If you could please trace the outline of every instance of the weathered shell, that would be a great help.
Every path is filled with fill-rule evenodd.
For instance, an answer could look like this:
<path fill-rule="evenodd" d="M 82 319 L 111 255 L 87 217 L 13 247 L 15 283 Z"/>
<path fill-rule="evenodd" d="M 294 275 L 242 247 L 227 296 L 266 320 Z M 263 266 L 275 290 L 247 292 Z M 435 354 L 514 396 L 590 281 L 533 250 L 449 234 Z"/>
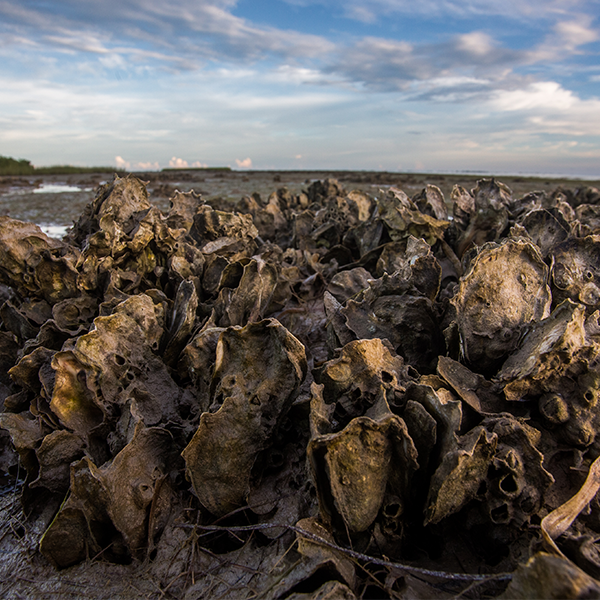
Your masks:
<path fill-rule="evenodd" d="M 52 307 L 52 315 L 58 328 L 72 335 L 76 335 L 82 333 L 87 332 L 94 317 L 97 316 L 98 306 L 98 299 L 82 293 L 79 297 L 66 299 L 56 304 Z"/>
<path fill-rule="evenodd" d="M 425 511 L 425 524 L 438 522 L 449 515 L 457 512 L 476 496 L 481 484 L 485 479 L 497 445 L 497 436 L 489 432 L 483 427 L 477 427 L 457 440 L 454 449 L 444 454 L 440 465 L 432 476 Z"/>
<path fill-rule="evenodd" d="M 392 241 L 399 241 L 411 235 L 417 238 L 423 238 L 428 244 L 432 245 L 438 240 L 442 238 L 445 230 L 449 225 L 449 221 L 437 219 L 427 214 L 423 214 L 404 192 L 395 188 L 390 188 L 386 195 L 379 200 L 380 217 L 387 229 Z"/>
<path fill-rule="evenodd" d="M 597 364 L 600 351 L 595 329 L 588 323 L 593 317 L 585 318 L 585 306 L 566 300 L 554 310 L 551 316 L 537 325 L 526 337 L 521 348 L 507 360 L 498 375 L 499 380 L 505 382 L 504 391 L 507 400 L 518 400 L 524 397 L 537 398 L 539 411 L 543 420 L 549 428 L 555 430 L 557 437 L 572 445 L 579 447 L 592 447 L 596 453 L 600 447 L 596 432 L 600 424 L 598 401 L 600 379 L 595 368 L 591 371 L 589 366 Z"/>
<path fill-rule="evenodd" d="M 163 359 L 166 364 L 172 366 L 176 365 L 179 358 L 180 353 L 186 344 L 196 324 L 196 313 L 198 306 L 198 297 L 194 283 L 190 280 L 185 280 L 180 283 L 178 288 L 168 326 L 162 341 L 164 347 L 163 354 Z"/>
<path fill-rule="evenodd" d="M 571 232 L 571 227 L 559 210 L 555 209 L 546 210 L 542 209 L 529 211 L 519 219 L 519 223 L 526 229 L 528 234 L 532 240 L 540 249 L 543 256 L 547 256 L 551 248 L 566 240 L 569 236 Z"/>
<path fill-rule="evenodd" d="M 399 260 L 400 267 L 392 275 L 384 274 L 380 279 L 368 281 L 368 288 L 346 301 L 344 307 L 327 292 L 324 299 L 326 311 L 334 334 L 330 338 L 331 349 L 355 339 L 387 339 L 399 355 L 420 372 L 432 372 L 438 354 L 442 352 L 444 342 L 439 330 L 436 314 L 430 297 L 438 294 L 441 271 L 435 258 L 431 255 L 428 244 L 409 237 L 407 253 L 412 249 L 411 260 Z"/>
<path fill-rule="evenodd" d="M 600 234 L 600 206 L 596 205 L 582 204 L 577 207 L 575 212 L 577 217 L 577 233 L 578 237 L 582 237 L 590 235 L 596 235 Z"/>
<path fill-rule="evenodd" d="M 257 455 L 272 443 L 272 436 L 293 401 L 307 370 L 304 347 L 276 320 L 265 320 L 258 323 L 252 323 L 243 328 L 233 327 L 226 329 L 220 336 L 216 351 L 216 362 L 212 385 L 212 404 L 209 411 L 202 414 L 197 431 L 183 453 L 188 474 L 196 494 L 204 506 L 216 515 L 223 515 L 240 506 L 250 491 L 250 474 Z"/>
<path fill-rule="evenodd" d="M 347 300 L 355 296 L 360 292 L 368 287 L 368 283 L 372 276 L 367 270 L 361 267 L 357 267 L 352 269 L 341 271 L 335 274 L 328 286 L 327 290 L 338 302 L 342 304 Z"/>
<path fill-rule="evenodd" d="M 377 263 L 376 272 L 377 276 L 381 277 L 385 274 L 392 275 L 398 272 L 398 277 L 407 281 L 406 289 L 415 295 L 422 295 L 434 302 L 439 292 L 441 280 L 441 267 L 430 247 L 424 240 L 411 236 L 401 242 L 393 242 L 385 245 Z"/>
<path fill-rule="evenodd" d="M 439 220 L 448 220 L 448 213 L 443 194 L 441 190 L 436 185 L 427 184 L 425 188 L 418 194 L 413 196 L 412 200 L 420 211 L 425 214 L 432 216 Z"/>
<path fill-rule="evenodd" d="M 120 533 L 130 553 L 138 556 L 148 545 L 152 547 L 155 536 L 163 529 L 169 512 L 172 491 L 167 477 L 173 457 L 172 437 L 166 429 L 138 426 L 132 441 L 108 464 L 98 469 L 90 459 L 84 459 L 71 467 L 71 494 L 41 539 L 40 550 L 50 560 L 59 567 L 65 567 L 85 559 L 88 549 L 97 552 L 102 548 L 102 543 L 112 528 Z"/>
<path fill-rule="evenodd" d="M 201 330 L 188 344 L 181 353 L 180 369 L 184 369 L 193 382 L 198 404 L 199 410 L 203 412 L 208 410 L 210 403 L 210 386 L 213 374 L 216 357 L 216 348 L 221 334 L 226 328 L 214 327 L 208 327 Z"/>
<path fill-rule="evenodd" d="M 548 316 L 550 311 L 551 296 L 548 284 L 548 269 L 535 245 L 527 241 L 508 239 L 499 245 L 493 244 L 484 246 L 473 260 L 469 270 L 461 279 L 458 292 L 451 302 L 456 308 L 462 355 L 467 362 L 482 372 L 488 371 L 498 366 L 500 361 L 515 349 L 525 327 Z"/>
<path fill-rule="evenodd" d="M 422 374 L 434 371 L 437 357 L 444 350 L 444 342 L 440 334 L 436 315 L 429 298 L 406 295 L 388 295 L 362 300 L 349 300 L 341 312 L 346 320 L 347 327 L 360 339 L 380 338 L 389 340 L 396 351 L 409 364 Z"/>
<path fill-rule="evenodd" d="M 584 238 L 571 238 L 553 248 L 554 265 L 552 271 L 552 278 L 554 302 L 558 304 L 567 298 L 585 305 L 590 312 L 600 307 L 600 270 L 598 266 L 600 262 L 600 239 L 596 236 L 589 236 Z"/>
<path fill-rule="evenodd" d="M 461 229 L 466 229 L 472 216 L 475 211 L 475 199 L 466 189 L 461 186 L 455 185 L 452 190 L 450 199 L 452 206 L 453 221 Z"/>
<path fill-rule="evenodd" d="M 431 479 L 426 508 L 426 523 L 436 523 L 446 517 L 459 511 L 473 498 L 483 502 L 491 523 L 506 524 L 514 521 L 520 526 L 539 510 L 545 492 L 555 479 L 542 466 L 544 456 L 534 447 L 541 437 L 538 431 L 518 421 L 511 414 L 499 414 L 485 419 L 476 427 L 463 436 L 458 437 L 454 449 L 445 451 L 439 466 Z"/>
<path fill-rule="evenodd" d="M 94 200 L 86 209 L 69 233 L 67 240 L 71 244 L 82 247 L 87 238 L 90 247 L 112 247 L 113 251 L 123 247 L 129 239 L 129 235 L 134 228 L 136 219 L 145 214 L 151 207 L 145 185 L 138 179 L 132 176 L 122 178 L 115 176 L 114 180 L 100 188 Z"/>
<path fill-rule="evenodd" d="M 190 233 L 200 246 L 203 252 L 207 253 L 214 252 L 217 247 L 221 248 L 231 244 L 237 240 L 244 240 L 254 239 L 259 233 L 253 224 L 251 216 L 215 210 L 209 205 L 201 205 L 194 216 L 194 223 Z"/>
<path fill-rule="evenodd" d="M 56 353 L 53 359 L 52 366 L 56 373 L 55 383 L 50 407 L 64 425 L 68 427 L 83 437 L 87 437 L 91 431 L 103 421 L 103 412 L 95 402 L 92 392 L 88 388 L 86 382 L 87 378 L 85 367 L 71 351 Z"/>
<path fill-rule="evenodd" d="M 116 401 L 128 386 L 140 375 L 147 372 L 152 350 L 158 350 L 163 329 L 159 320 L 162 316 L 161 307 L 156 305 L 149 296 L 142 294 L 130 298 L 117 305 L 112 315 L 97 317 L 94 321 L 94 328 L 88 333 L 78 338 L 73 351 L 79 362 L 86 366 L 88 388 L 95 394 L 95 401 L 100 405 L 106 405 Z"/>
<path fill-rule="evenodd" d="M 387 344 L 379 338 L 357 340 L 346 344 L 341 351 L 339 357 L 328 361 L 322 368 L 318 378 L 324 385 L 324 396 L 326 403 L 339 405 L 340 415 L 345 415 L 344 426 L 353 417 L 363 415 L 376 401 L 382 390 L 387 390 L 391 400 L 397 392 L 403 391 L 405 383 L 411 380 L 408 368 L 401 357 L 394 355 Z M 320 434 L 330 431 L 319 429 Z"/>
<path fill-rule="evenodd" d="M 278 281 L 279 269 L 269 262 L 264 261 L 258 255 L 241 265 L 241 275 L 237 281 L 227 281 L 227 271 L 238 263 L 230 264 L 223 272 L 219 285 L 221 293 L 214 309 L 221 314 L 217 324 L 223 327 L 235 325 L 240 325 L 261 320 L 265 315 L 273 297 Z"/>
<path fill-rule="evenodd" d="M 567 300 L 557 307 L 549 317 L 533 325 L 518 350 L 508 357 L 497 375 L 497 380 L 504 383 L 504 394 L 508 400 L 516 401 L 528 395 L 536 396 L 550 389 L 557 380 L 566 375 L 579 351 L 585 347 L 594 347 L 594 342 L 586 337 L 584 306 Z M 563 361 L 564 356 L 569 356 L 569 361 Z"/>
<path fill-rule="evenodd" d="M 493 179 L 489 180 L 484 179 L 477 182 L 476 188 L 471 191 L 474 206 L 472 212 L 470 200 L 465 199 L 464 190 L 457 191 L 456 203 L 463 203 L 462 213 L 457 211 L 461 218 L 459 222 L 464 223 L 467 219 L 469 213 L 468 223 L 457 244 L 457 253 L 460 258 L 472 245 L 480 246 L 489 241 L 493 241 L 498 239 L 508 224 L 508 208 L 512 203 L 512 191 L 503 184 L 497 182 Z"/>
<path fill-rule="evenodd" d="M 484 503 L 491 522 L 498 524 L 507 524 L 513 522 L 520 526 L 529 521 L 530 517 L 538 512 L 542 505 L 545 492 L 554 482 L 554 477 L 543 467 L 544 457 L 535 445 L 539 444 L 541 436 L 539 431 L 507 414 L 500 414 L 485 418 L 480 424 L 493 434 L 498 435 L 498 444 L 486 479 Z"/>
<path fill-rule="evenodd" d="M 313 477 L 317 490 L 322 518 L 339 528 L 343 524 L 352 532 L 361 532 L 368 528 L 378 515 L 387 490 L 400 499 L 401 504 L 406 500 L 413 473 L 418 468 L 417 452 L 403 419 L 391 413 L 382 394 L 379 401 L 367 415 L 353 418 L 340 432 L 312 436 L 307 451 Z M 315 413 L 313 421 L 327 412 L 320 389 L 314 384 L 312 390 L 311 412 Z"/>
<path fill-rule="evenodd" d="M 24 297 L 32 296 L 45 299 L 49 304 L 77 295 L 77 273 L 75 269 L 77 254 L 62 242 L 49 238 L 35 225 L 23 222 L 0 215 L 0 281 L 15 288 Z"/>
<path fill-rule="evenodd" d="M 506 600 L 523 600 L 531 598 L 576 599 L 592 598 L 600 595 L 600 585 L 597 580 L 586 573 L 569 560 L 559 556 L 538 552 L 532 556 L 526 564 L 521 564 L 515 572 L 509 585 L 500 597 Z"/>
<path fill-rule="evenodd" d="M 408 499 L 409 487 L 414 471 L 418 468 L 417 451 L 403 420 L 391 412 L 385 396 L 392 400 L 404 390 L 403 384 L 411 379 L 402 359 L 393 355 L 380 339 L 352 341 L 342 349 L 340 356 L 324 365 L 319 377 L 321 385 L 313 384 L 311 406 L 311 438 L 308 448 L 308 456 L 317 490 L 322 518 L 340 528 L 342 521 L 350 531 L 359 532 L 369 527 L 378 515 L 386 494 L 392 494 L 402 506 Z"/>

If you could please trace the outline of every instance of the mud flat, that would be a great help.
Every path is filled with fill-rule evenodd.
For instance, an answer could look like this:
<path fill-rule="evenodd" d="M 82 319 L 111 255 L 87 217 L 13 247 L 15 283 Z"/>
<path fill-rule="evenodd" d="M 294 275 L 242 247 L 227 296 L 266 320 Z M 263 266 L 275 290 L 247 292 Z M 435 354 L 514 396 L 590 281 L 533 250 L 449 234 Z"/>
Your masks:
<path fill-rule="evenodd" d="M 376 195 L 391 186 L 400 187 L 410 196 L 424 188 L 427 183 L 437 185 L 448 200 L 455 184 L 470 189 L 474 187 L 481 175 L 406 174 L 379 172 L 325 171 L 245 171 L 211 170 L 176 170 L 170 171 L 135 173 L 139 178 L 148 182 L 150 201 L 162 210 L 168 210 L 168 199 L 176 191 L 196 191 L 207 201 L 215 202 L 224 207 L 233 206 L 243 195 L 257 193 L 265 200 L 275 190 L 285 186 L 293 195 L 307 189 L 311 182 L 335 177 L 347 190 L 357 189 Z M 61 232 L 78 218 L 84 208 L 93 198 L 97 186 L 112 178 L 105 173 L 95 174 L 49 175 L 37 177 L 0 176 L 0 214 L 46 226 L 59 226 Z M 600 187 L 600 181 L 587 181 L 572 179 L 513 177 L 499 176 L 499 180 L 503 181 L 512 191 L 516 198 L 535 190 L 549 193 L 558 187 L 573 189 L 584 186 Z"/>
<path fill-rule="evenodd" d="M 12 214 L 0 217 L 0 583 L 2 597 L 177 598 L 451 598 L 528 597 L 587 598 L 600 596 L 600 505 L 596 497 L 600 480 L 600 192 L 592 185 L 509 181 L 518 191 L 498 180 L 364 173 L 207 173 L 179 171 L 102 181 L 92 175 L 5 181 Z M 35 224 L 15 219 L 17 212 L 59 227 L 78 205 L 65 239 L 50 238 Z"/>

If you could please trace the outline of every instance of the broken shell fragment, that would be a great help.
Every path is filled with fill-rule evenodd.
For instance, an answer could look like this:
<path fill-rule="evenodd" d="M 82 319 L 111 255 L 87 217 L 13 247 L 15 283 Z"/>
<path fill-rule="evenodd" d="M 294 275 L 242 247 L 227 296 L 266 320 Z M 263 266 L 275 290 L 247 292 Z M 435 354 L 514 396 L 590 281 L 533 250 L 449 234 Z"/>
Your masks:
<path fill-rule="evenodd" d="M 441 463 L 432 477 L 425 509 L 425 523 L 437 523 L 444 518 L 457 512 L 476 496 L 481 484 L 486 478 L 490 463 L 497 446 L 497 436 L 483 427 L 478 427 L 473 430 L 458 440 L 453 451 L 445 454 Z"/>

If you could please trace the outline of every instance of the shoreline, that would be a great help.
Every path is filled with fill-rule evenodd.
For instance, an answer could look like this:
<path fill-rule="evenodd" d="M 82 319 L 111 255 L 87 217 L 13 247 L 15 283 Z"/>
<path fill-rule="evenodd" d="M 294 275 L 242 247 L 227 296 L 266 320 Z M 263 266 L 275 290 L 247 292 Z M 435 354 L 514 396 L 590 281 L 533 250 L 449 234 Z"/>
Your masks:
<path fill-rule="evenodd" d="M 187 192 L 192 190 L 201 195 L 204 200 L 226 210 L 234 210 L 242 197 L 258 194 L 265 203 L 270 194 L 286 187 L 292 195 L 302 192 L 315 180 L 337 179 L 346 192 L 360 190 L 374 196 L 391 186 L 399 187 L 411 198 L 430 184 L 437 186 L 448 202 L 455 184 L 471 190 L 479 180 L 493 178 L 509 187 L 514 198 L 520 198 L 533 191 L 540 191 L 549 194 L 558 188 L 573 189 L 584 187 L 600 187 L 600 179 L 581 179 L 516 175 L 490 175 L 478 173 L 412 173 L 380 171 L 323 170 L 246 170 L 205 169 L 174 169 L 159 171 L 133 171 L 128 173 L 146 182 L 150 201 L 163 211 L 169 209 L 169 199 L 176 191 Z M 54 232 L 70 227 L 90 201 L 94 199 L 96 187 L 112 180 L 113 175 L 105 172 L 87 173 L 15 175 L 0 176 L 0 214 L 24 221 L 36 223 L 44 228 L 52 227 Z"/>

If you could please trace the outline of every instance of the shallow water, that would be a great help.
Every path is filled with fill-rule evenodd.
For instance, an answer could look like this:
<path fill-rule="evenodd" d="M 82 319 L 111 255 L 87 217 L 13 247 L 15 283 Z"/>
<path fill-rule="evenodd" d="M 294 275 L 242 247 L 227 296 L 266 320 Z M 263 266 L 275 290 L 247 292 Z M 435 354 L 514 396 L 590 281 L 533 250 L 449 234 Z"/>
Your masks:
<path fill-rule="evenodd" d="M 66 233 L 70 226 L 53 225 L 49 225 L 40 225 L 41 230 L 47 235 L 52 238 L 58 239 L 62 239 Z"/>
<path fill-rule="evenodd" d="M 76 186 L 63 184 L 58 184 L 44 183 L 38 188 L 33 190 L 31 193 L 37 194 L 44 193 L 56 193 L 92 191 L 92 188 L 81 188 Z"/>

